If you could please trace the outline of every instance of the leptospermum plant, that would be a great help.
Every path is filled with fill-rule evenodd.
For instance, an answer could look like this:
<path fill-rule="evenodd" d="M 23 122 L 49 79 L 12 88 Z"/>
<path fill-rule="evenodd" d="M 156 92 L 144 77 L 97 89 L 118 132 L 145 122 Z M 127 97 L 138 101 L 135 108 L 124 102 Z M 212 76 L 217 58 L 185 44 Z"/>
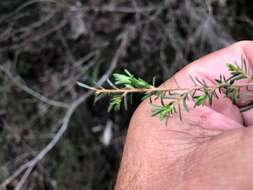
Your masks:
<path fill-rule="evenodd" d="M 242 58 L 241 64 L 239 66 L 237 63 L 227 64 L 228 71 L 230 72 L 230 76 L 226 77 L 221 74 L 218 78 L 214 80 L 215 82 L 212 86 L 208 85 L 205 81 L 193 76 L 190 76 L 194 87 L 188 88 L 179 88 L 173 89 L 165 87 L 157 87 L 155 84 L 155 78 L 153 78 L 153 82 L 149 83 L 140 78 L 136 77 L 127 70 L 126 70 L 121 74 L 117 73 L 113 74 L 114 82 L 107 80 L 110 88 L 94 87 L 78 82 L 78 85 L 87 89 L 95 92 L 95 103 L 105 96 L 110 96 L 110 102 L 108 107 L 108 111 L 112 110 L 116 111 L 120 110 L 122 103 L 127 111 L 128 104 L 132 102 L 132 95 L 135 93 L 143 94 L 143 100 L 150 99 L 150 101 L 152 112 L 152 116 L 159 116 L 161 121 L 166 121 L 175 114 L 179 115 L 180 119 L 182 119 L 182 109 L 189 111 L 189 101 L 194 102 L 194 107 L 208 104 L 212 107 L 213 100 L 221 97 L 222 94 L 224 98 L 230 98 L 235 105 L 239 99 L 243 98 L 243 94 L 240 92 L 242 88 L 246 88 L 250 93 L 249 86 L 253 85 L 253 77 L 249 72 L 245 59 Z M 253 107 L 253 97 L 249 104 L 241 109 L 241 111 L 247 111 Z M 160 100 L 159 104 L 154 104 L 152 100 Z"/>

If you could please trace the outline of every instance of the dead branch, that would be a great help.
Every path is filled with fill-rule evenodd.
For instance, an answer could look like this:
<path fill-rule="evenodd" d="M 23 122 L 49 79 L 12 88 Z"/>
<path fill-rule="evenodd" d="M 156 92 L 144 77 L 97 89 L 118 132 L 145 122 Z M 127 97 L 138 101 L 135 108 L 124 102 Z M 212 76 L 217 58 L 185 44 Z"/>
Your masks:
<path fill-rule="evenodd" d="M 101 7 L 93 6 L 84 6 L 81 8 L 85 11 L 105 12 L 118 13 L 130 14 L 143 13 L 153 12 L 159 10 L 161 10 L 165 8 L 165 6 L 151 6 L 139 7 L 138 9 L 130 7 L 116 6 L 112 5 L 108 5 L 106 6 Z"/>
<path fill-rule="evenodd" d="M 61 102 L 53 100 L 52 100 L 44 96 L 30 88 L 22 82 L 21 83 L 21 79 L 18 77 L 13 75 L 8 69 L 3 66 L 0 66 L 0 71 L 1 71 L 8 76 L 9 79 L 19 88 L 40 101 L 49 105 L 57 107 L 67 108 L 70 106 L 66 103 Z"/>
<path fill-rule="evenodd" d="M 92 94 L 92 92 L 88 92 L 80 97 L 72 103 L 71 104 L 67 110 L 67 111 L 62 121 L 62 125 L 53 138 L 46 147 L 41 150 L 33 159 L 22 165 L 8 178 L 0 185 L 0 188 L 4 189 L 10 183 L 15 179 L 19 177 L 23 172 L 25 172 L 22 176 L 20 181 L 18 183 L 15 188 L 15 190 L 20 190 L 24 184 L 34 168 L 46 155 L 49 151 L 53 149 L 59 141 L 65 132 L 68 128 L 71 118 L 75 112 L 78 107 Z M 124 32 L 120 37 L 121 41 L 120 45 L 113 58 L 109 68 L 108 67 L 107 71 L 100 79 L 97 83 L 99 86 L 103 84 L 108 78 L 116 67 L 118 62 L 124 51 L 127 45 L 128 39 L 128 32 Z"/>

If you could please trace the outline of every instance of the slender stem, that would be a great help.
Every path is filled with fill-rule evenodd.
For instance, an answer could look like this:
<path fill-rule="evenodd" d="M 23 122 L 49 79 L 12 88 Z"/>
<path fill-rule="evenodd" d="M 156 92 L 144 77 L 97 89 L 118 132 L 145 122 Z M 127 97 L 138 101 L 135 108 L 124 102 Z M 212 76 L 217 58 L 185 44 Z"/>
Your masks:
<path fill-rule="evenodd" d="M 96 88 L 92 88 L 91 90 L 95 91 L 96 94 L 105 93 L 142 93 L 149 92 L 147 93 L 156 92 L 173 91 L 187 91 L 198 90 L 203 89 L 203 86 L 193 86 L 195 87 L 187 88 L 175 88 L 157 87 L 143 89 L 135 88 L 128 88 L 114 89 Z M 253 86 L 253 82 L 249 82 L 251 83 L 247 83 L 241 84 L 233 85 L 233 87 L 237 87 L 240 88 L 249 86 Z M 213 89 L 222 87 L 226 87 L 228 85 L 226 84 L 218 84 L 220 85 L 209 86 L 205 88 L 208 89 Z"/>

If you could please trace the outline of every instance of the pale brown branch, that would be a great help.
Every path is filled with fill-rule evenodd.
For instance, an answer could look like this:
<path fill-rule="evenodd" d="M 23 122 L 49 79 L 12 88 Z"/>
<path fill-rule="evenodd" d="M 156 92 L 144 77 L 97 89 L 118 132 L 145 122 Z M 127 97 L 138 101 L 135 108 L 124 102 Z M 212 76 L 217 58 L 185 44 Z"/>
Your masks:
<path fill-rule="evenodd" d="M 137 88 L 127 88 L 113 89 L 97 88 L 91 87 L 88 89 L 95 91 L 96 94 L 105 93 L 111 94 L 112 93 L 143 93 L 162 92 L 188 92 L 195 90 L 199 90 L 203 89 L 203 86 L 194 86 L 190 88 L 175 88 L 157 87 L 143 89 Z M 249 83 L 234 85 L 233 86 L 233 87 L 237 87 L 242 88 L 242 87 L 253 86 L 253 83 L 251 82 Z M 206 87 L 206 89 L 212 90 L 213 89 L 217 89 L 224 86 L 225 88 L 225 85 L 223 84 L 221 85 L 215 85 Z M 82 86 L 81 83 L 80 86 Z"/>

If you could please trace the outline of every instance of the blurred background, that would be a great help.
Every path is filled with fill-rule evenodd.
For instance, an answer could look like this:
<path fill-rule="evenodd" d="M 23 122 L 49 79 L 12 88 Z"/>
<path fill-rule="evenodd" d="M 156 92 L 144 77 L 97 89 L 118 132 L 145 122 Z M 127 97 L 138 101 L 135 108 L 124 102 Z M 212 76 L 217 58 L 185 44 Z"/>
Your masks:
<path fill-rule="evenodd" d="M 77 86 L 75 82 L 80 81 L 90 84 L 97 82 L 106 86 L 106 80 L 114 72 L 120 72 L 126 68 L 132 73 L 150 82 L 155 75 L 160 84 L 188 63 L 210 52 L 228 45 L 236 41 L 246 39 L 253 39 L 253 2 L 244 0 L 138 0 L 0 0 L 0 161 L 0 189 L 55 190 L 112 189 L 115 183 L 129 121 L 134 110 L 140 102 L 140 97 L 135 96 L 131 108 L 127 111 L 107 113 L 108 99 L 104 99 L 93 106 L 93 97 L 91 93 Z"/>

